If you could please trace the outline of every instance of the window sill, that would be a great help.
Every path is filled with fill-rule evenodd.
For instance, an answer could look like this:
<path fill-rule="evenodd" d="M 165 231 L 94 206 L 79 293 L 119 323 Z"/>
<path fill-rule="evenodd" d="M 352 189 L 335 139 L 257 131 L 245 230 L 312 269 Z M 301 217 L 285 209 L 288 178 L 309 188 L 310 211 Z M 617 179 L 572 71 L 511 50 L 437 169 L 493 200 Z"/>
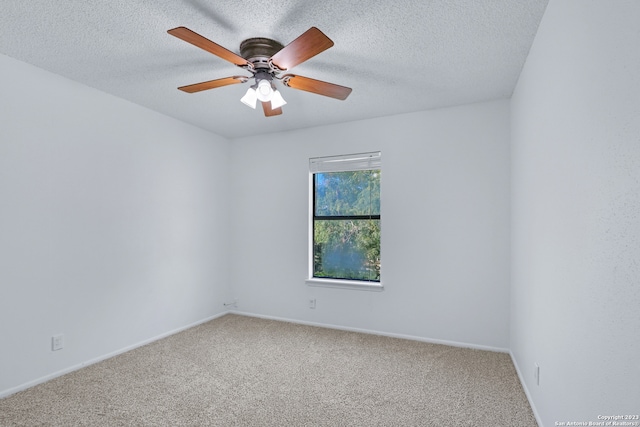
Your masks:
<path fill-rule="evenodd" d="M 381 282 L 373 282 L 350 280 L 329 279 L 312 278 L 306 279 L 305 283 L 310 286 L 323 287 L 347 289 L 373 291 L 381 291 L 384 289 Z"/>

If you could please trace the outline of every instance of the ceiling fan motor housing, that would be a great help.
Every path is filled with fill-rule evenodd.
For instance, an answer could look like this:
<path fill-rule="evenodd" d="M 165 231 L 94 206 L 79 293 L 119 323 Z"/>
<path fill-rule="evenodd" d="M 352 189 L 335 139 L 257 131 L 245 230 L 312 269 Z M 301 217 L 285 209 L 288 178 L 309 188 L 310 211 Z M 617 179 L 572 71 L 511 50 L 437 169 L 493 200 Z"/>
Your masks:
<path fill-rule="evenodd" d="M 274 40 L 267 38 L 250 38 L 243 41 L 240 45 L 240 55 L 248 61 L 252 63 L 255 69 L 270 69 L 269 60 L 274 54 L 281 50 L 284 46 L 280 43 Z"/>

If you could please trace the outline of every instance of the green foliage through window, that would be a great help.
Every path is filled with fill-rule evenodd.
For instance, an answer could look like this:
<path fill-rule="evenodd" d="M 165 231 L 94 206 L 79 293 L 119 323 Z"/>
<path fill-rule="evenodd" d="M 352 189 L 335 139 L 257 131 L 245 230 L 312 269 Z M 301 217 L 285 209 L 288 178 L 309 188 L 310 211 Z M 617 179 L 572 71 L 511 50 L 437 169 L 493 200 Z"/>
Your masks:
<path fill-rule="evenodd" d="M 380 281 L 380 170 L 362 170 L 358 171 L 314 173 L 313 260 L 313 277 L 370 281 Z"/>

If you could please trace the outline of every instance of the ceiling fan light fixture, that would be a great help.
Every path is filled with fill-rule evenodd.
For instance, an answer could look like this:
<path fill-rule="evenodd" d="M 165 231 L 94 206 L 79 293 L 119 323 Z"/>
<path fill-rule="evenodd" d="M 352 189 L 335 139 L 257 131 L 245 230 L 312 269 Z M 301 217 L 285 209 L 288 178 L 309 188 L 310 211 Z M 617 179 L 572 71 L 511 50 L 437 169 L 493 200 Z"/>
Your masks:
<path fill-rule="evenodd" d="M 271 99 L 271 105 L 272 109 L 276 109 L 281 107 L 286 104 L 286 102 L 279 91 L 278 90 L 274 90 Z"/>
<path fill-rule="evenodd" d="M 262 102 L 266 102 L 271 101 L 273 94 L 273 89 L 270 81 L 264 79 L 258 81 L 257 87 L 256 89 L 257 99 Z"/>
<path fill-rule="evenodd" d="M 258 97 L 256 91 L 253 87 L 250 87 L 247 91 L 245 95 L 241 98 L 241 102 L 246 105 L 254 109 L 256 108 L 257 101 Z"/>

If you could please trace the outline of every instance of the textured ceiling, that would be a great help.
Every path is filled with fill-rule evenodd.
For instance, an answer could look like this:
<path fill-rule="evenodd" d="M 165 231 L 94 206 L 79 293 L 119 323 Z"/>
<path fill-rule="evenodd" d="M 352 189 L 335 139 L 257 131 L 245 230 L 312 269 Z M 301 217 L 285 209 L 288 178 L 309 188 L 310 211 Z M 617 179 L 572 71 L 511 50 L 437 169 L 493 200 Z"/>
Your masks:
<path fill-rule="evenodd" d="M 273 0 L 269 2 L 253 0 L 2 0 L 0 19 L 0 53 L 4 54 L 230 138 L 301 128 L 510 97 L 531 45 L 548 0 L 381 0 L 377 1 L 331 0 Z M 176 90 L 180 86 L 235 75 L 249 75 L 244 70 L 168 34 L 167 29 L 183 25 L 238 54 L 241 40 L 252 37 L 269 37 L 286 45 L 312 26 L 317 27 L 335 42 L 334 46 L 293 69 L 293 73 L 354 88 L 348 100 L 342 101 L 285 87 L 280 89 L 287 102 L 283 115 L 265 118 L 260 108 L 253 110 L 239 102 L 249 84 L 236 85 L 190 94 Z"/>

